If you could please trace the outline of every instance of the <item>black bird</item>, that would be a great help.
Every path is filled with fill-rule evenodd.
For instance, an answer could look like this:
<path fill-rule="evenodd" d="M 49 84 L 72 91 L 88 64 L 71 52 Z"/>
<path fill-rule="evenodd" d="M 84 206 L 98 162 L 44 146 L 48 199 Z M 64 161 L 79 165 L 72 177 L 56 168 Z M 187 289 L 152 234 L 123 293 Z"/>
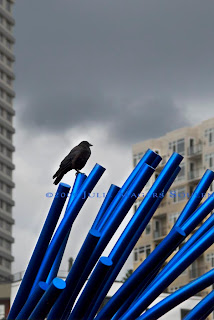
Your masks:
<path fill-rule="evenodd" d="M 93 145 L 86 141 L 82 141 L 80 144 L 73 148 L 70 152 L 64 159 L 61 163 L 59 168 L 57 172 L 54 174 L 53 179 L 56 178 L 54 182 L 56 186 L 61 180 L 65 174 L 69 171 L 73 169 L 74 169 L 78 172 L 76 173 L 77 175 L 80 171 L 85 165 L 91 154 L 90 146 L 92 146 Z"/>

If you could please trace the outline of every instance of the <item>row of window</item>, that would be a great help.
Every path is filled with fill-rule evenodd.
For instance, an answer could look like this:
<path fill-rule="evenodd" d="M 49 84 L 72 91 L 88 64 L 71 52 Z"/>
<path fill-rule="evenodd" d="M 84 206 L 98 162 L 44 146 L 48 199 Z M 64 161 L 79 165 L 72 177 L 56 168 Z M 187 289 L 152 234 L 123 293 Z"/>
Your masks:
<path fill-rule="evenodd" d="M 6 82 L 7 84 L 11 86 L 12 84 L 12 78 L 6 74 L 6 73 L 1 70 L 0 73 L 0 78 L 1 80 Z"/>
<path fill-rule="evenodd" d="M 11 12 L 12 8 L 12 4 L 11 4 L 10 0 L 0 0 L 0 5 L 4 6 L 5 9 L 9 12 Z"/>
<path fill-rule="evenodd" d="M 12 225 L 6 221 L 0 218 L 0 226 L 1 228 L 6 230 L 10 232 L 11 232 L 12 228 Z"/>
<path fill-rule="evenodd" d="M 1 154 L 5 155 L 7 158 L 12 159 L 12 151 L 7 148 L 7 147 L 0 143 L 0 150 Z"/>
<path fill-rule="evenodd" d="M 6 165 L 4 163 L 0 162 L 0 171 L 10 177 L 12 177 L 12 169 Z"/>
<path fill-rule="evenodd" d="M 12 25 L 11 24 L 4 16 L 0 15 L 0 22 L 3 27 L 7 27 L 5 28 L 9 31 L 13 30 L 12 29 Z"/>
<path fill-rule="evenodd" d="M 6 202 L 4 200 L 0 199 L 0 209 L 4 210 L 9 213 L 12 213 L 12 206 Z"/>
<path fill-rule="evenodd" d="M 10 195 L 12 195 L 12 188 L 2 181 L 0 181 L 0 190 Z"/>
<path fill-rule="evenodd" d="M 0 134 L 7 139 L 11 141 L 12 141 L 12 133 L 7 129 L 1 125 L 0 126 Z"/>
<path fill-rule="evenodd" d="M 4 239 L 0 237 L 0 247 L 1 247 L 7 250 L 11 250 L 11 243 L 5 239 Z"/>
<path fill-rule="evenodd" d="M 140 256 L 143 254 L 145 254 L 146 258 L 148 257 L 151 252 L 151 245 L 145 245 L 147 246 L 142 246 L 138 248 L 135 248 L 134 251 L 134 261 L 136 262 L 138 261 Z"/>
<path fill-rule="evenodd" d="M 5 62 L 7 66 L 11 68 L 13 63 L 13 61 L 2 52 L 0 52 L 0 62 L 1 60 L 4 64 Z"/>
<path fill-rule="evenodd" d="M 0 98 L 4 100 L 8 103 L 11 104 L 13 100 L 13 97 L 9 94 L 5 92 L 1 87 L 0 89 Z"/>
<path fill-rule="evenodd" d="M 11 268 L 11 262 L 8 260 L 2 257 L 0 257 L 0 266 L 2 266 L 10 270 Z"/>
<path fill-rule="evenodd" d="M 6 110 L 1 107 L 0 108 L 0 116 L 10 122 L 12 122 L 12 115 Z"/>
<path fill-rule="evenodd" d="M 12 50 L 13 46 L 13 43 L 2 33 L 0 33 L 0 42 L 9 49 Z"/>
<path fill-rule="evenodd" d="M 214 253 L 210 253 L 209 254 L 208 253 L 206 257 L 207 263 L 208 261 L 211 265 L 211 267 L 214 267 Z"/>
<path fill-rule="evenodd" d="M 185 153 L 185 140 L 183 139 L 179 139 L 179 140 L 171 142 L 169 142 L 169 150 L 172 150 L 172 152 L 176 152 L 182 155 L 186 154 Z"/>

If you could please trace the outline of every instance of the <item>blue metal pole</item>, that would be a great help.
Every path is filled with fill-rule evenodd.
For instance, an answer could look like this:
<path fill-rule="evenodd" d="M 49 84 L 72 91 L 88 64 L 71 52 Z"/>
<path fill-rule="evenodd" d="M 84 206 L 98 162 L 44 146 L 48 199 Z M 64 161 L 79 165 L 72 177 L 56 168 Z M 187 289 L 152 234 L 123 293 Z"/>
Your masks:
<path fill-rule="evenodd" d="M 99 229 L 99 225 L 107 209 L 117 194 L 120 189 L 118 186 L 112 184 L 109 189 L 106 196 L 98 213 L 96 217 L 92 226 L 93 229 Z"/>
<path fill-rule="evenodd" d="M 67 234 L 62 244 L 54 262 L 51 269 L 47 279 L 46 281 L 49 285 L 52 282 L 55 277 L 57 277 L 58 272 L 62 259 L 67 243 L 70 233 L 71 229 L 70 229 Z M 70 196 L 67 207 L 65 212 L 65 216 L 68 212 L 68 209 L 70 206 L 73 200 L 80 188 L 83 183 L 87 177 L 85 174 L 79 173 L 76 177 Z"/>
<path fill-rule="evenodd" d="M 93 273 L 89 279 L 86 286 L 83 291 L 74 308 L 74 309 L 68 319 L 69 320 L 82 319 L 94 297 L 98 289 L 103 285 L 103 281 L 113 263 L 112 262 L 108 257 L 101 257 Z"/>
<path fill-rule="evenodd" d="M 156 167 L 152 165 L 154 164 L 157 166 L 160 161 L 161 161 L 161 157 L 149 149 L 147 151 L 138 164 L 129 176 L 113 200 L 111 204 L 107 210 L 99 226 L 99 230 L 102 230 L 106 224 L 113 211 L 121 200 L 128 189 L 142 169 L 145 163 L 149 165 L 153 166 L 153 168 L 157 168 Z"/>
<path fill-rule="evenodd" d="M 27 299 L 34 282 L 39 269 L 47 249 L 55 228 L 59 218 L 61 212 L 65 202 L 67 193 L 69 192 L 70 186 L 64 183 L 60 183 L 48 214 L 36 245 L 27 268 L 20 286 L 8 316 L 8 320 L 12 320 L 15 319 L 22 308 Z"/>
<path fill-rule="evenodd" d="M 181 227 L 187 235 L 191 233 L 200 222 L 214 209 L 214 192 L 211 196 L 203 203 L 201 205 L 181 226 Z"/>
<path fill-rule="evenodd" d="M 214 291 L 212 291 L 193 308 L 187 315 L 184 319 L 185 320 L 205 320 L 210 313 L 214 310 Z"/>
<path fill-rule="evenodd" d="M 94 229 L 91 229 L 88 234 L 77 256 L 66 280 L 66 287 L 63 291 L 55 305 L 53 307 L 48 316 L 49 320 L 61 318 L 61 314 L 62 315 L 71 295 L 73 291 L 72 291 L 74 286 L 75 287 L 84 269 L 98 242 L 100 238 L 101 234 L 98 230 Z M 73 282 L 69 280 L 72 278 Z"/>
<path fill-rule="evenodd" d="M 163 198 L 162 197 L 158 197 L 155 202 L 151 209 L 146 216 L 145 216 L 137 230 L 134 234 L 132 238 L 124 250 L 124 251 L 119 260 L 114 265 L 111 269 L 111 274 L 108 274 L 108 278 L 102 290 L 94 299 L 93 304 L 92 302 L 93 307 L 89 316 L 89 312 L 87 315 L 87 320 L 93 319 L 97 312 L 101 304 L 116 278 L 127 259 L 134 247 L 140 237 L 145 229 L 152 216 L 156 210 Z M 164 196 L 168 191 L 173 182 L 181 169 L 178 166 L 168 181 L 162 192 Z M 160 179 L 158 176 L 157 180 Z M 140 209 L 138 208 L 138 210 L 142 210 Z"/>
<path fill-rule="evenodd" d="M 49 286 L 48 288 L 36 306 L 31 314 L 28 319 L 31 320 L 44 320 L 55 302 L 61 293 L 62 291 L 66 286 L 66 285 L 65 281 L 59 278 L 55 278 Z"/>
<path fill-rule="evenodd" d="M 212 214 L 202 225 L 191 237 L 180 249 L 167 264 L 163 269 L 161 275 L 161 277 L 163 272 L 167 272 L 175 263 L 177 263 L 187 250 L 189 250 L 193 245 L 198 240 L 209 230 L 214 226 L 214 215 Z M 154 282 L 160 277 L 159 275 L 155 278 Z"/>
<path fill-rule="evenodd" d="M 123 285 L 110 300 L 104 307 L 97 316 L 96 320 L 106 319 L 110 319 L 114 314 L 122 305 L 125 301 L 130 295 L 141 283 L 150 273 L 152 269 L 153 270 L 162 262 L 166 259 L 166 255 L 168 257 L 177 246 L 179 242 L 180 244 L 186 236 L 182 229 L 177 227 L 172 230 L 158 246 L 158 249 L 153 251 L 143 262 Z"/>
<path fill-rule="evenodd" d="M 48 284 L 44 282 L 40 281 L 42 282 L 39 282 L 33 293 L 34 294 L 31 294 L 24 305 L 22 309 L 16 318 L 16 320 L 19 320 L 28 319 L 28 318 L 33 310 L 34 309 L 44 293 L 47 289 L 48 288 Z"/>
<path fill-rule="evenodd" d="M 213 284 L 214 276 L 214 270 L 210 270 L 210 271 L 188 284 L 183 287 L 170 295 L 155 305 L 141 316 L 137 319 L 142 320 L 154 320 L 159 318 L 178 305 L 192 296 L 195 295 L 202 290 Z"/>
<path fill-rule="evenodd" d="M 73 283 L 76 283 L 76 275 L 70 272 L 65 282 L 69 285 L 70 299 L 71 300 L 65 301 L 65 299 L 61 300 L 61 296 L 54 309 L 61 309 L 61 305 L 67 303 L 67 307 L 65 310 L 64 314 L 69 314 L 74 302 L 75 302 L 76 298 L 89 275 L 106 246 L 115 232 L 129 210 L 133 204 L 136 198 L 132 194 L 139 194 L 139 193 L 145 185 L 151 176 L 154 171 L 154 169 L 148 165 L 144 164 L 142 169 L 132 183 L 115 209 L 112 215 L 114 219 L 113 224 L 111 219 L 108 221 L 107 226 L 103 232 L 101 237 L 96 247 L 81 276 L 76 286 L 73 286 Z M 110 206 L 111 208 L 112 202 Z"/>
<path fill-rule="evenodd" d="M 212 245 L 214 240 L 213 235 L 214 230 L 212 228 L 200 239 L 186 252 L 184 254 L 177 263 L 174 264 L 169 271 L 164 273 L 160 272 L 161 277 L 153 283 L 147 287 L 147 288 L 133 306 L 131 306 L 128 310 L 123 316 L 123 320 L 137 319 L 140 315 L 159 295 L 165 288 L 169 286 L 169 284 L 175 280 L 186 268 L 206 250 Z M 126 282 L 130 279 L 132 281 L 131 276 Z M 117 293 L 122 289 L 120 288 Z"/>
<path fill-rule="evenodd" d="M 82 185 L 80 190 L 75 198 L 72 202 L 70 208 L 69 206 L 68 212 L 65 216 L 61 222 L 54 235 L 44 257 L 38 273 L 34 283 L 35 284 L 42 280 L 46 280 L 51 268 L 59 250 L 64 239 L 71 227 L 83 205 L 88 197 L 89 192 L 90 193 L 101 177 L 105 170 L 102 166 L 96 164 L 87 178 Z"/>
<path fill-rule="evenodd" d="M 191 197 L 185 206 L 180 215 L 175 223 L 175 226 L 180 226 L 188 219 L 192 212 L 194 212 L 208 189 L 214 178 L 214 172 L 210 170 L 206 170 L 206 171 L 203 176 L 193 193 Z"/>

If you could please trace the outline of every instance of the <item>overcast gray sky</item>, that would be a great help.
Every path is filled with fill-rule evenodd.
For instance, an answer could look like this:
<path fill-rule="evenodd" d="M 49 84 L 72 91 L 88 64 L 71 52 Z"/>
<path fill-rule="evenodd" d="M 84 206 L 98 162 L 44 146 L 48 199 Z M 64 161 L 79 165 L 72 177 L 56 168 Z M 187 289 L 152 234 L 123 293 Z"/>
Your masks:
<path fill-rule="evenodd" d="M 105 167 L 106 171 L 95 190 L 105 192 L 112 182 L 120 186 L 132 169 L 131 146 L 137 142 L 162 135 L 171 130 L 184 126 L 194 124 L 213 116 L 214 50 L 214 2 L 209 0 L 139 0 L 69 0 L 36 0 L 18 0 L 14 9 L 16 24 L 15 30 L 16 78 L 15 84 L 16 96 L 14 107 L 16 111 L 14 143 L 16 147 L 14 162 L 16 166 L 14 196 L 16 203 L 14 214 L 16 224 L 14 228 L 15 244 L 13 250 L 15 257 L 13 272 L 24 270 L 51 203 L 51 199 L 45 197 L 45 192 L 55 192 L 56 188 L 52 183 L 52 176 L 61 161 L 71 148 L 84 139 L 93 143 L 92 156 L 84 170 L 87 175 L 96 162 Z M 89 198 L 74 226 L 66 253 L 61 268 L 66 270 L 68 256 L 75 256 L 101 204 L 100 200 Z M 76 175 L 70 172 L 62 181 L 72 184 Z"/>

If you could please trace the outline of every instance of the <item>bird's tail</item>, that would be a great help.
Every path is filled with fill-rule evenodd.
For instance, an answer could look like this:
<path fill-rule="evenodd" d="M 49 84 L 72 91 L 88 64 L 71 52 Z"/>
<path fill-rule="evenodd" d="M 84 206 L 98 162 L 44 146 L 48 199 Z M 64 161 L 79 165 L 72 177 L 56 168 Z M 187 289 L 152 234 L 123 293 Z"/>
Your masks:
<path fill-rule="evenodd" d="M 60 171 L 60 169 L 58 169 L 56 173 L 53 175 L 53 179 L 57 177 L 59 175 Z"/>
<path fill-rule="evenodd" d="M 55 180 L 53 183 L 56 185 L 60 182 L 64 175 L 64 174 L 61 173 Z M 56 175 L 55 173 L 54 177 Z"/>

